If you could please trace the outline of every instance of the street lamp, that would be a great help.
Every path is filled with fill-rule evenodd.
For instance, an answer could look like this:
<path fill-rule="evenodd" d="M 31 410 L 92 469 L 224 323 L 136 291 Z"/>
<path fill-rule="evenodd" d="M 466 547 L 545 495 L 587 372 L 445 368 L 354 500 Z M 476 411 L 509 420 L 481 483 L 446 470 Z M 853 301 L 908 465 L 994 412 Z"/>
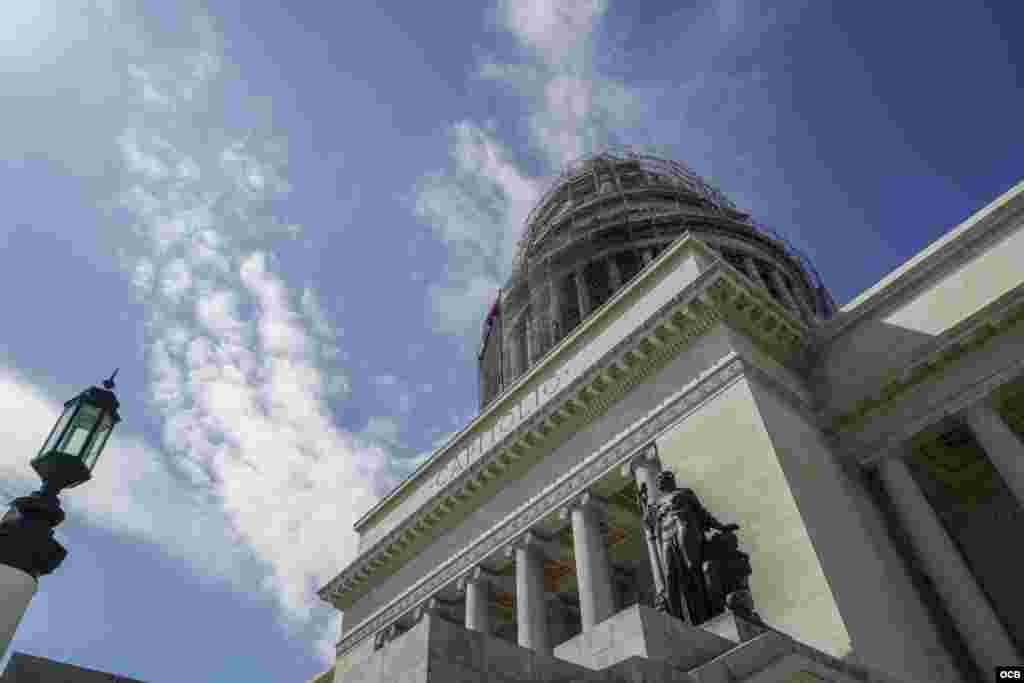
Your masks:
<path fill-rule="evenodd" d="M 114 427 L 121 420 L 117 412 L 119 404 L 113 392 L 116 369 L 111 377 L 103 382 L 103 388 L 92 386 L 64 404 L 64 409 L 39 453 L 30 463 L 43 481 L 43 490 L 53 490 L 54 497 L 60 489 L 75 487 L 89 480 L 93 469 Z"/>
<path fill-rule="evenodd" d="M 0 521 L 0 658 L 4 654 L 26 608 L 37 588 L 37 578 L 55 571 L 68 553 L 53 536 L 53 529 L 63 521 L 65 516 L 57 497 L 61 490 L 77 486 L 89 480 L 96 463 L 120 418 L 118 411 L 119 404 L 113 391 L 116 371 L 102 383 L 102 387 L 90 387 L 64 404 L 64 409 L 31 465 L 42 480 L 42 488 L 30 495 L 15 499 Z"/>

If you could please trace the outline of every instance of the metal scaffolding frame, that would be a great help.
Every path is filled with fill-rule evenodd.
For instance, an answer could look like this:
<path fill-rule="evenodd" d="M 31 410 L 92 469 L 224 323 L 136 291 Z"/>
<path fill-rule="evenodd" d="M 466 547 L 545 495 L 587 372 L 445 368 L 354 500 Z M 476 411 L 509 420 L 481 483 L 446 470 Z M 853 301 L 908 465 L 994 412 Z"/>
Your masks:
<path fill-rule="evenodd" d="M 629 147 L 613 147 L 570 163 L 553 182 L 526 218 L 523 235 L 517 243 L 511 274 L 486 322 L 480 350 L 481 408 L 486 405 L 626 282 L 618 263 L 640 263 L 640 269 L 672 241 L 688 230 L 723 235 L 746 242 L 751 250 L 784 265 L 785 280 L 800 279 L 800 293 L 787 286 L 781 289 L 772 276 L 763 284 L 791 305 L 795 295 L 814 318 L 827 319 L 837 309 L 821 278 L 809 259 L 778 233 L 742 212 L 722 193 L 682 163 Z"/>

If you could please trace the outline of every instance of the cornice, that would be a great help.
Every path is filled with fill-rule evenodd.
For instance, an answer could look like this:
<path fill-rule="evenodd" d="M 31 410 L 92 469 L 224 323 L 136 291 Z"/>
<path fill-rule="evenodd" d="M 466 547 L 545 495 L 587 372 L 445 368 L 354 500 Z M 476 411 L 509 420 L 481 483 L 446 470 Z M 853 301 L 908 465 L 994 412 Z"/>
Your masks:
<path fill-rule="evenodd" d="M 509 515 L 474 542 L 345 634 L 336 647 L 339 657 L 366 638 L 414 609 L 440 589 L 458 580 L 492 555 L 501 550 L 546 516 L 556 512 L 615 468 L 619 467 L 677 422 L 726 389 L 743 376 L 745 364 L 737 354 L 731 353 L 700 376 L 611 439 L 600 449 Z"/>
<path fill-rule="evenodd" d="M 910 361 L 902 367 L 889 373 L 875 385 L 876 389 L 855 403 L 853 408 L 822 416 L 822 423 L 840 439 L 843 434 L 859 430 L 871 416 L 883 411 L 916 387 L 940 375 L 967 355 L 983 348 L 1024 320 L 1024 287 L 1018 287 L 941 335 L 918 351 Z"/>
<path fill-rule="evenodd" d="M 825 323 L 819 330 L 820 343 L 827 345 L 864 319 L 906 298 L 931 277 L 942 271 L 954 270 L 1003 237 L 1012 228 L 1024 218 L 1024 183 L 1023 181 L 974 214 L 963 223 L 931 244 L 839 310 L 834 317 Z"/>
<path fill-rule="evenodd" d="M 787 310 L 737 274 L 733 268 L 716 258 L 696 279 L 530 417 L 495 444 L 488 457 L 481 459 L 452 479 L 416 511 L 359 556 L 351 565 L 318 592 L 321 598 L 343 611 L 432 538 L 432 531 L 455 514 L 476 507 L 489 488 L 520 463 L 555 450 L 560 443 L 604 413 L 612 405 L 722 319 L 743 330 L 764 350 L 784 364 L 803 367 L 810 347 L 809 330 Z"/>

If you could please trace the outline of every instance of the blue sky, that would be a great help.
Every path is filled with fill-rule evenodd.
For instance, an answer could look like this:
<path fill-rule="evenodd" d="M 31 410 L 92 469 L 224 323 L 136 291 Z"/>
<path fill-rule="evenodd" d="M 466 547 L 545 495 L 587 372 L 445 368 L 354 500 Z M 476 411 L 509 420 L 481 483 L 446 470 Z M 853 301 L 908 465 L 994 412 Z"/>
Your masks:
<path fill-rule="evenodd" d="M 481 317 L 509 267 L 524 214 L 565 162 L 610 144 L 637 144 L 685 162 L 810 255 L 838 303 L 843 303 L 1024 177 L 1022 52 L 1009 39 L 1022 14 L 1011 2 L 826 3 L 707 0 L 675 4 L 580 0 L 489 0 L 485 3 L 259 3 L 235 1 L 7 0 L 0 9 L 0 273 L 4 320 L 0 342 L 0 490 L 11 498 L 36 488 L 28 463 L 65 400 L 118 367 L 123 421 L 89 484 L 64 494 L 68 519 L 57 532 L 71 554 L 56 574 L 43 578 L 12 648 L 159 683 L 177 680 L 303 681 L 327 667 L 340 624 L 314 593 L 354 557 L 352 521 L 476 412 L 474 356 Z"/>

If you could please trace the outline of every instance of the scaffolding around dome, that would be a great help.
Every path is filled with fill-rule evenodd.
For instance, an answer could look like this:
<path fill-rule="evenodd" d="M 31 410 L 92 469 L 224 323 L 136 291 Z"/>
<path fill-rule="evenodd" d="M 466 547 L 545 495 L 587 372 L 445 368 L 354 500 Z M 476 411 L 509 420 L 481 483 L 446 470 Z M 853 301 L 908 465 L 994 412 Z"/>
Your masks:
<path fill-rule="evenodd" d="M 602 163 L 612 171 L 619 164 L 643 174 L 648 181 L 681 187 L 703 200 L 709 209 L 715 210 L 724 216 L 743 223 L 776 243 L 792 258 L 798 261 L 811 281 L 812 289 L 822 297 L 817 308 L 824 317 L 829 317 L 837 308 L 820 275 L 809 258 L 778 232 L 740 211 L 727 196 L 683 163 L 629 145 L 613 145 L 596 154 L 584 156 L 567 164 L 561 173 L 554 179 L 526 218 L 522 237 L 517 242 L 510 280 L 515 280 L 533 246 L 540 243 L 563 215 L 554 211 L 559 205 L 559 193 L 564 189 L 570 190 L 589 176 L 594 179 L 595 188 Z M 617 177 L 617 182 L 607 191 L 625 196 L 630 187 L 624 186 L 622 177 Z"/>
<path fill-rule="evenodd" d="M 627 174 L 615 174 L 614 171 L 619 169 L 642 175 L 649 181 L 679 186 L 701 198 L 711 206 L 723 212 L 737 212 L 736 207 L 726 196 L 695 173 L 683 163 L 639 151 L 635 148 L 626 146 L 607 147 L 596 155 L 589 155 L 569 163 L 544 194 L 526 218 L 524 234 L 519 243 L 517 258 L 524 258 L 531 244 L 540 240 L 558 217 L 554 210 L 557 206 L 560 192 L 564 189 L 571 193 L 574 186 L 580 187 L 580 180 L 586 181 L 589 177 L 593 180 L 595 188 L 600 188 L 600 172 L 602 164 L 614 173 L 614 183 L 607 191 L 623 193 L 626 188 L 622 181 L 629 178 Z"/>
<path fill-rule="evenodd" d="M 831 317 L 836 307 L 820 276 L 807 257 L 776 232 L 752 220 L 717 189 L 682 163 L 627 147 L 614 147 L 568 164 L 528 215 L 509 277 L 484 325 L 479 356 L 481 409 L 532 365 L 535 361 L 648 264 L 674 240 L 688 233 L 698 235 L 721 254 L 725 260 L 762 286 L 809 325 Z"/>

